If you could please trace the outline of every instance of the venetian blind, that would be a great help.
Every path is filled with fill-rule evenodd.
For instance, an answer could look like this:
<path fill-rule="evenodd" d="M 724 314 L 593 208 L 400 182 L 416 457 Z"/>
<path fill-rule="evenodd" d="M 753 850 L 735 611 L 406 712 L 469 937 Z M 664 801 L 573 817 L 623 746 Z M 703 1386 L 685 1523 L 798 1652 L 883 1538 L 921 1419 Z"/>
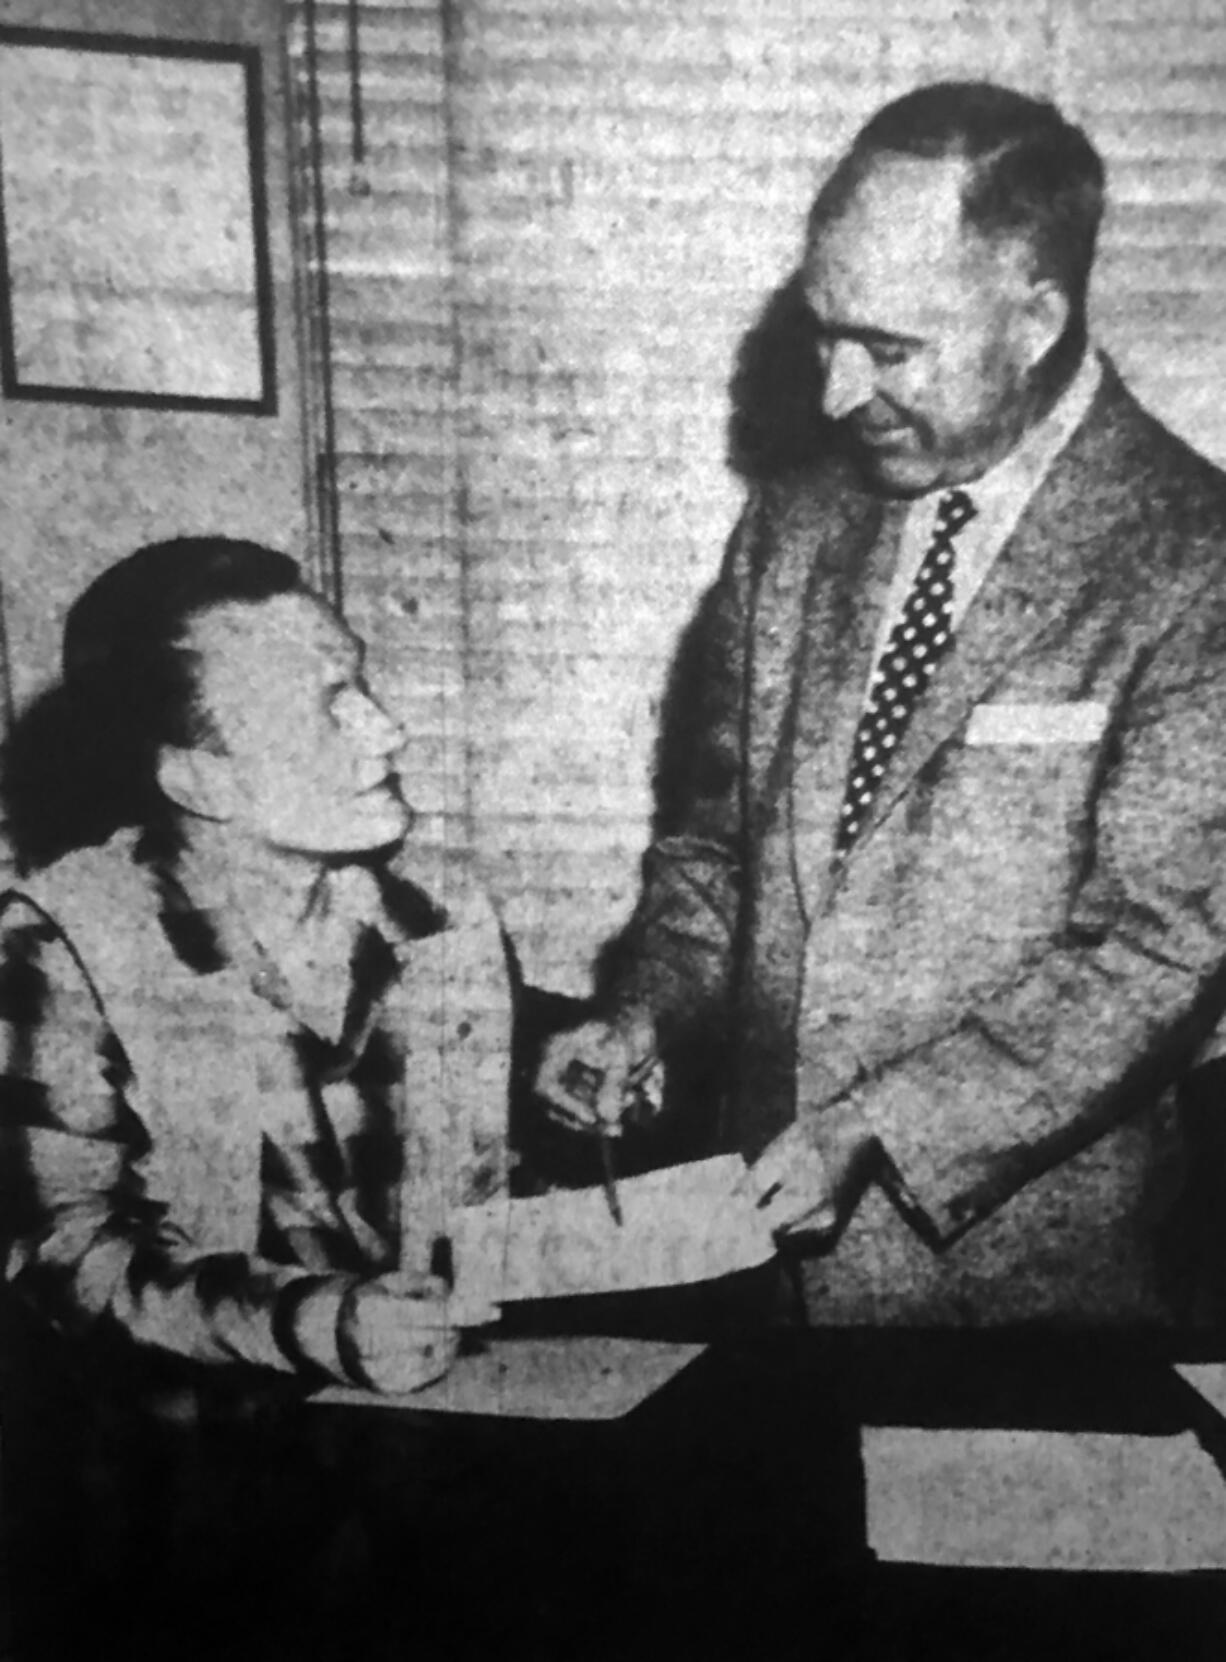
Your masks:
<path fill-rule="evenodd" d="M 1102 146 L 1114 183 L 1095 305 L 1101 336 L 1158 411 L 1216 456 L 1226 456 L 1218 311 L 1226 241 L 1226 20 L 1220 0 L 977 0 L 973 7 L 931 0 L 689 0 L 669 8 L 644 0 L 396 0 L 356 8 L 366 168 L 352 180 L 351 8 L 315 6 L 331 299 L 341 544 L 347 599 L 413 728 L 409 791 L 477 844 L 532 978 L 582 991 L 594 950 L 628 912 L 652 810 L 653 751 L 668 669 L 682 629 L 714 571 L 744 487 L 726 463 L 729 379 L 741 336 L 795 261 L 804 208 L 832 158 L 875 106 L 923 79 L 982 74 L 1058 98 Z M 294 6 L 299 85 L 304 7 Z"/>

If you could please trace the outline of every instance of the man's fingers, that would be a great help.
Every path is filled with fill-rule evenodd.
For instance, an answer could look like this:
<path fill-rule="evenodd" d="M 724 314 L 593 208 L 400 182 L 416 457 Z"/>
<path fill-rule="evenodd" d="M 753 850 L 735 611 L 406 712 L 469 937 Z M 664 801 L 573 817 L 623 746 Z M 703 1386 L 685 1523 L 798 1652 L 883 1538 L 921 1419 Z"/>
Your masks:
<path fill-rule="evenodd" d="M 866 1132 L 846 1138 L 824 1153 L 789 1129 L 769 1147 L 751 1169 L 760 1208 L 773 1233 L 793 1239 L 808 1237 L 816 1240 L 837 1235 L 848 1221 L 873 1171 L 881 1146 Z"/>
<path fill-rule="evenodd" d="M 538 1092 L 548 1104 L 550 1117 L 572 1129 L 593 1130 L 599 1125 L 598 1093 L 594 1091 L 577 1091 L 558 1080 L 547 1093 L 538 1084 Z"/>
<path fill-rule="evenodd" d="M 536 1093 L 549 1105 L 550 1117 L 572 1130 L 618 1132 L 628 1096 L 631 1064 L 628 1048 L 617 1032 L 603 1024 L 591 1024 L 551 1040 L 536 1082 Z"/>
<path fill-rule="evenodd" d="M 563 1058 L 556 1062 L 548 1057 L 539 1072 L 534 1085 L 535 1094 L 546 1106 L 550 1117 L 570 1123 L 583 1123 L 591 1118 L 590 1104 L 574 1096 L 562 1082 L 568 1060 Z"/>
<path fill-rule="evenodd" d="M 535 1087 L 536 1095 L 545 1103 L 549 1117 L 572 1128 L 591 1127 L 595 1121 L 595 1110 L 591 1100 L 575 1096 L 554 1077 L 543 1075 L 538 1079 Z"/>
<path fill-rule="evenodd" d="M 594 1117 L 594 1100 L 603 1072 L 603 1033 L 596 1033 L 589 1027 L 556 1036 L 547 1044 L 536 1082 L 536 1092 L 550 1107 L 553 1116 L 573 1125 L 591 1125 Z"/>
<path fill-rule="evenodd" d="M 572 1061 L 560 1081 L 561 1089 L 549 1099 L 554 1111 L 553 1117 L 573 1130 L 590 1133 L 596 1131 L 609 1135 L 620 1135 L 621 1119 L 627 1097 L 626 1074 L 617 1064 L 599 1070 L 587 1064 Z"/>
<path fill-rule="evenodd" d="M 741 1180 L 748 1192 L 762 1200 L 770 1190 L 776 1190 L 787 1175 L 788 1163 L 773 1155 L 773 1149 L 769 1149 L 749 1167 Z"/>
<path fill-rule="evenodd" d="M 794 1238 L 801 1236 L 820 1237 L 834 1234 L 838 1229 L 840 1217 L 837 1207 L 827 1197 L 815 1202 L 812 1194 L 785 1184 L 779 1184 L 767 1189 L 759 1204 L 760 1215 L 773 1235 Z"/>
<path fill-rule="evenodd" d="M 815 1178 L 820 1182 L 824 1174 L 814 1150 L 796 1134 L 795 1129 L 789 1129 L 769 1144 L 748 1169 L 747 1178 L 748 1186 L 760 1199 L 772 1191 L 778 1193 L 785 1184 L 794 1192 L 797 1186 Z M 819 1170 L 813 1170 L 816 1161 Z"/>
<path fill-rule="evenodd" d="M 796 1229 L 802 1219 L 807 1220 L 805 1227 L 815 1233 L 834 1228 L 837 1214 L 832 1174 L 817 1149 L 792 1126 L 765 1148 L 747 1173 L 747 1191 L 755 1200 L 764 1220 L 775 1235 Z"/>
<path fill-rule="evenodd" d="M 827 1201 L 806 1211 L 788 1221 L 778 1225 L 778 1232 L 791 1236 L 805 1234 L 817 1236 L 829 1235 L 837 1229 L 839 1221 L 838 1209 Z"/>
<path fill-rule="evenodd" d="M 602 1134 L 620 1135 L 622 1127 L 622 1117 L 629 1102 L 630 1084 L 629 1069 L 624 1060 L 619 1058 L 616 1064 L 607 1068 L 603 1074 L 594 1098 L 595 1124 Z"/>

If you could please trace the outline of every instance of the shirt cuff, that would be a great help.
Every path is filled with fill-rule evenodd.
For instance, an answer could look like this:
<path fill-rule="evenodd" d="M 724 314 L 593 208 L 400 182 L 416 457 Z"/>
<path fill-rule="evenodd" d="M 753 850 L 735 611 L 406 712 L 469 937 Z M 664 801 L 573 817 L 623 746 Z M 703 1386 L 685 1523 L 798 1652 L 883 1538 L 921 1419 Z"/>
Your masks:
<path fill-rule="evenodd" d="M 325 1277 L 306 1277 L 295 1281 L 282 1293 L 275 1318 L 275 1335 L 282 1350 L 297 1370 L 309 1379 L 313 1376 L 318 1383 L 354 1384 L 341 1353 L 339 1337 L 344 1306 L 357 1283 L 352 1278 L 330 1275 Z"/>
<path fill-rule="evenodd" d="M 849 1096 L 840 1101 L 828 1104 L 818 1111 L 800 1115 L 799 1122 L 806 1139 L 829 1167 L 838 1168 L 846 1161 L 848 1151 L 873 1140 L 875 1134 L 859 1103 Z"/>

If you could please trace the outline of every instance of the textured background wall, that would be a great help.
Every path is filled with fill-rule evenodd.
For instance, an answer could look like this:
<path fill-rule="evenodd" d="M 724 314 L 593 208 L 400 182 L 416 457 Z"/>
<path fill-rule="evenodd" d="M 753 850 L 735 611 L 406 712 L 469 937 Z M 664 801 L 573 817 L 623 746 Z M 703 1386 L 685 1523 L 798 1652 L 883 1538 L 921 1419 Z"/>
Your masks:
<path fill-rule="evenodd" d="M 796 259 L 803 209 L 833 156 L 875 105 L 924 78 L 985 73 L 1055 97 L 1096 136 L 1113 171 L 1112 205 L 1096 295 L 1100 332 L 1146 398 L 1212 454 L 1226 459 L 1226 417 L 1218 398 L 1226 354 L 1218 319 L 1226 244 L 1226 17 L 1216 0 L 975 0 L 693 0 L 669 9 L 641 0 L 400 0 L 360 7 L 362 113 L 369 157 L 353 191 L 346 7 L 318 5 L 347 596 L 415 733 L 411 787 L 419 803 L 477 840 L 533 978 L 583 991 L 592 953 L 630 906 L 651 806 L 651 760 L 661 689 L 679 632 L 716 567 L 741 491 L 725 460 L 728 380 L 739 338 Z"/>
<path fill-rule="evenodd" d="M 0 562 L 18 698 L 53 673 L 64 607 L 89 578 L 115 558 L 146 540 L 211 529 L 258 537 L 291 550 L 304 540 L 303 472 L 280 15 L 273 0 L 0 0 L 0 22 L 17 25 L 132 34 L 150 39 L 240 42 L 261 45 L 267 129 L 267 170 L 279 388 L 277 415 L 254 416 L 3 400 L 0 404 L 0 445 L 4 481 L 0 496 Z M 45 210 L 52 216 L 89 177 L 88 127 L 82 127 L 81 174 L 56 180 Z M 65 237 L 81 236 L 81 214 L 63 214 Z M 165 148 L 165 130 L 151 137 L 151 150 Z M 152 106 L 144 119 L 158 119 Z"/>

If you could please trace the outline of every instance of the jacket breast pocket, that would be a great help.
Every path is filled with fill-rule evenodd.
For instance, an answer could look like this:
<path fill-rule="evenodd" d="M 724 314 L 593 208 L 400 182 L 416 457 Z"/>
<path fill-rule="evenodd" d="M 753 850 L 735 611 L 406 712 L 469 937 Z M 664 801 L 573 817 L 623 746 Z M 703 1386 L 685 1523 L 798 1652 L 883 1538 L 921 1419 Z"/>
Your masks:
<path fill-rule="evenodd" d="M 965 744 L 973 747 L 994 745 L 1034 747 L 1057 747 L 1098 743 L 1106 731 L 1109 711 L 1105 701 L 1088 699 L 1061 701 L 997 701 L 981 703 L 973 709 L 965 734 Z"/>
<path fill-rule="evenodd" d="M 927 847 L 945 866 L 945 884 L 977 898 L 991 927 L 1003 933 L 1048 933 L 1061 929 L 1089 854 L 1093 825 L 1093 801 L 1101 747 L 1093 742 L 990 743 L 962 745 L 947 756 L 941 779 L 930 795 L 931 833 Z"/>

